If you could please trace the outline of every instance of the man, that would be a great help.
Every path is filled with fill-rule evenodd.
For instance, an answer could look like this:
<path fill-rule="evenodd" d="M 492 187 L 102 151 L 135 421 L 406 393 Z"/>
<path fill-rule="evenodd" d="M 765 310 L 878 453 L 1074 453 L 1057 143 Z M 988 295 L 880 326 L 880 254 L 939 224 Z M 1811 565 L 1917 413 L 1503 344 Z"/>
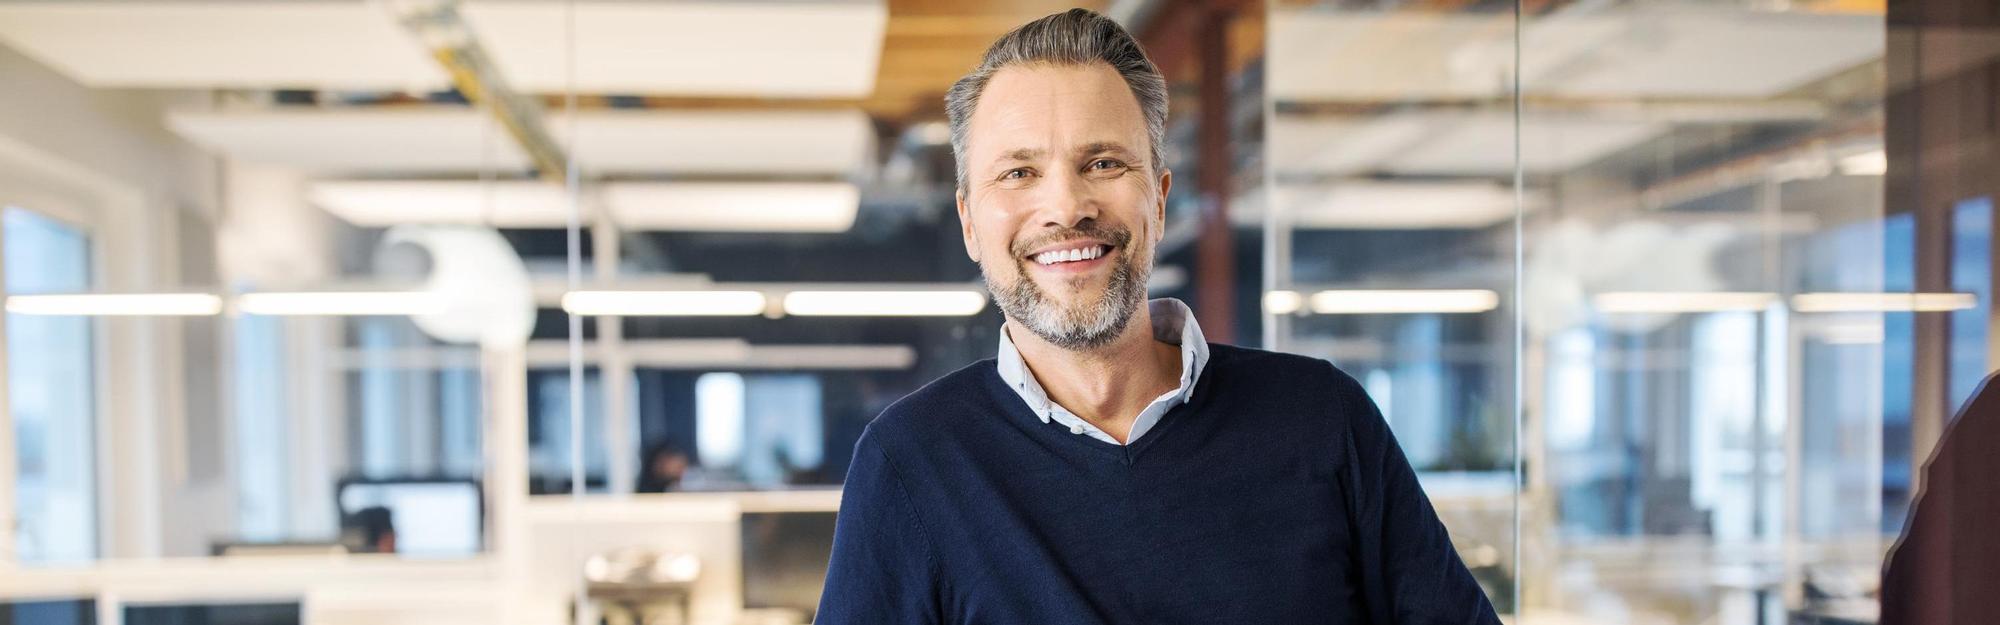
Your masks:
<path fill-rule="evenodd" d="M 1164 80 L 1133 39 L 1111 20 L 1081 8 L 1037 20 L 1001 38 L 947 96 L 963 241 L 1006 318 L 996 359 L 981 361 L 934 382 L 884 410 L 859 440 L 848 475 L 818 620 L 821 625 L 948 623 L 1009 625 L 1218 624 L 1498 624 L 1488 600 L 1461 562 L 1375 406 L 1353 379 L 1321 360 L 1206 343 L 1185 304 L 1144 299 L 1172 178 L 1161 157 L 1167 102 Z"/>

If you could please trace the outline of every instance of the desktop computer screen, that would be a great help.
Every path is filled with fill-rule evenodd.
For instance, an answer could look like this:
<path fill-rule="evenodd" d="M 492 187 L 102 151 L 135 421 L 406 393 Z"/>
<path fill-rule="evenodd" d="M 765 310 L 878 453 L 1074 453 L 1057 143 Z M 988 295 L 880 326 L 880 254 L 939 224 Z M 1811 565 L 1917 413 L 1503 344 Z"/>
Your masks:
<path fill-rule="evenodd" d="M 301 604 L 294 602 L 282 603 L 180 604 L 128 605 L 123 610 L 123 625 L 300 625 L 302 621 Z"/>
<path fill-rule="evenodd" d="M 97 625 L 96 601 L 88 599 L 59 599 L 55 600 L 35 600 L 0 602 L 0 625 Z"/>
<path fill-rule="evenodd" d="M 337 496 L 342 518 L 368 508 L 387 508 L 396 539 L 396 550 L 399 555 L 418 557 L 458 557 L 475 555 L 481 551 L 483 526 L 481 486 L 475 480 L 350 480 L 341 484 Z"/>

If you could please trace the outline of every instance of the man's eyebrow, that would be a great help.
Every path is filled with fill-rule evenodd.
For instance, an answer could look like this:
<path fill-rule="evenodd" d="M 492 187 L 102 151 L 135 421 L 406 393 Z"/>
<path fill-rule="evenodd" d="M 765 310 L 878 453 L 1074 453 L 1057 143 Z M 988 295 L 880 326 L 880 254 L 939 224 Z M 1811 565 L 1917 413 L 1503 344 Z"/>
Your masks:
<path fill-rule="evenodd" d="M 1099 141 L 1082 145 L 1075 149 L 1075 153 L 1080 156 L 1109 153 L 1129 157 L 1134 153 L 1120 143 L 1113 141 Z"/>
<path fill-rule="evenodd" d="M 1012 162 L 1030 162 L 1035 160 L 1045 153 L 1044 150 L 1033 148 L 1018 148 L 1003 153 L 994 159 L 993 163 Z"/>

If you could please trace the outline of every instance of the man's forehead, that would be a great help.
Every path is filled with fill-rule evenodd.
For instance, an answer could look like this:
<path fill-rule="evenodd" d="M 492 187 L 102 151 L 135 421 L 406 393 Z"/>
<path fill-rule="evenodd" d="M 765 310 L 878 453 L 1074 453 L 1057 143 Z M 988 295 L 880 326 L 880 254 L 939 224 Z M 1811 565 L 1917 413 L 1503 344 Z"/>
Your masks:
<path fill-rule="evenodd" d="M 1114 148 L 1129 151 L 1141 150 L 1145 131 L 1144 117 L 1127 85 L 1107 63 L 1090 65 L 1061 65 L 1038 64 L 1010 67 L 997 71 L 982 94 L 969 123 L 967 142 L 976 150 L 1002 156 L 1030 155 L 1045 156 Z"/>

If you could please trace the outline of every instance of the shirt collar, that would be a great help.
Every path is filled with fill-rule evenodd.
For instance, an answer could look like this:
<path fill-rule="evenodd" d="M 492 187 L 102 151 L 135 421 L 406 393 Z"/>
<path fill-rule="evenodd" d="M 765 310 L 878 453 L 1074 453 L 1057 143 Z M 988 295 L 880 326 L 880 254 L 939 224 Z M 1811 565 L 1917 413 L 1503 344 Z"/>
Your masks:
<path fill-rule="evenodd" d="M 1191 401 L 1193 388 L 1209 358 L 1209 348 L 1190 307 L 1180 300 L 1173 298 L 1159 298 L 1148 301 L 1154 339 L 1179 346 L 1181 354 L 1181 375 L 1178 388 L 1173 392 L 1175 403 Z M 1004 325 L 999 333 L 996 366 L 1001 377 L 1045 422 L 1049 421 L 1048 411 L 1051 401 L 1044 390 L 1035 379 L 1008 334 Z"/>

